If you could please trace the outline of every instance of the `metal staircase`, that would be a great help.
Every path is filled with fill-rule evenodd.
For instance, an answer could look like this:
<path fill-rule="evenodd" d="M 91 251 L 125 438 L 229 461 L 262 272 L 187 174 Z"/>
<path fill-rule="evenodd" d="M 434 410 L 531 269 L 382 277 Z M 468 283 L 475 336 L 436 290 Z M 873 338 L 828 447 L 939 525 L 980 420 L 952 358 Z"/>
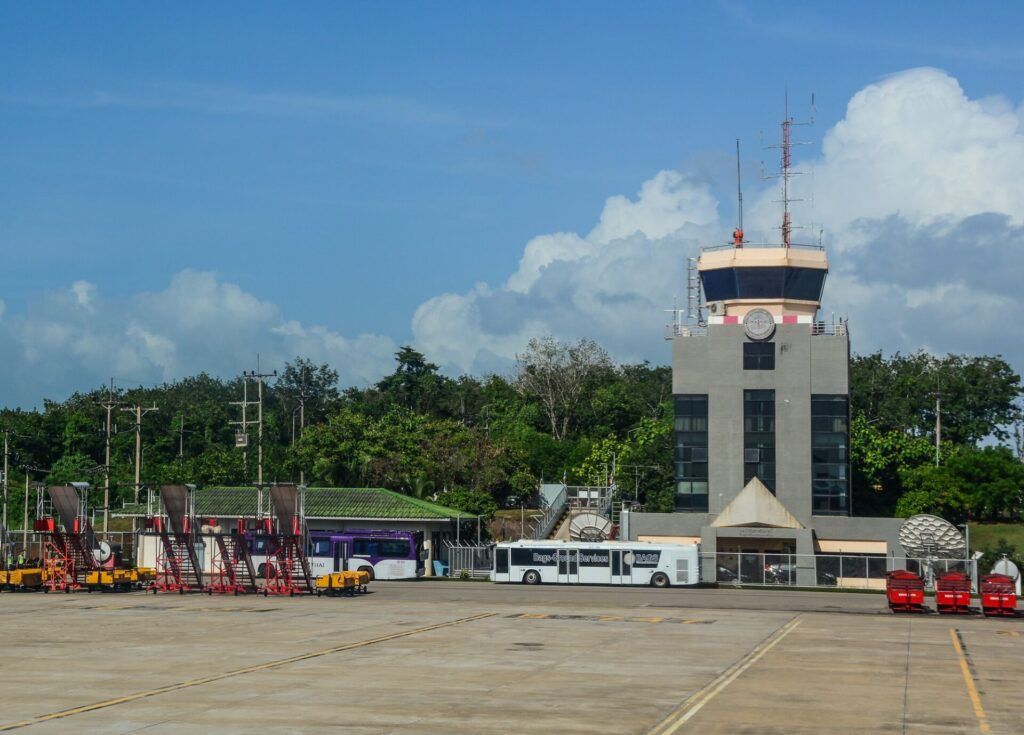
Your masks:
<path fill-rule="evenodd" d="M 606 486 L 573 486 L 563 485 L 560 491 L 547 505 L 540 516 L 533 523 L 533 538 L 541 540 L 552 538 L 569 516 L 569 536 L 574 540 L 606 540 L 614 531 L 615 523 L 608 520 L 614 505 L 612 501 L 617 487 L 613 484 Z"/>
<path fill-rule="evenodd" d="M 293 485 L 274 485 L 269 488 L 274 517 L 264 520 L 267 537 L 267 560 L 265 570 L 264 594 L 285 595 L 309 594 L 314 592 L 312 576 L 305 551 L 307 538 L 304 509 L 304 489 Z"/>
<path fill-rule="evenodd" d="M 37 499 L 37 517 L 34 530 L 45 535 L 44 556 L 45 586 L 46 590 L 70 592 L 84 586 L 87 572 L 100 568 L 93 551 L 97 546 L 91 523 L 88 519 L 87 496 L 88 486 L 84 487 L 82 492 L 75 486 L 46 487 L 45 493 L 40 493 Z"/>
<path fill-rule="evenodd" d="M 167 485 L 160 488 L 160 498 L 166 511 L 166 517 L 157 516 L 152 521 L 158 537 L 155 580 L 150 587 L 154 593 L 162 591 L 184 593 L 190 591 L 200 591 L 204 590 L 203 573 L 197 553 L 192 488 L 182 485 Z"/>
<path fill-rule="evenodd" d="M 206 591 L 211 594 L 215 592 L 237 595 L 241 593 L 256 592 L 257 588 L 256 574 L 245 534 L 246 530 L 244 519 L 238 519 L 236 532 L 231 534 L 215 533 L 211 535 L 213 544 Z M 215 523 L 211 521 L 210 526 L 215 527 Z"/>

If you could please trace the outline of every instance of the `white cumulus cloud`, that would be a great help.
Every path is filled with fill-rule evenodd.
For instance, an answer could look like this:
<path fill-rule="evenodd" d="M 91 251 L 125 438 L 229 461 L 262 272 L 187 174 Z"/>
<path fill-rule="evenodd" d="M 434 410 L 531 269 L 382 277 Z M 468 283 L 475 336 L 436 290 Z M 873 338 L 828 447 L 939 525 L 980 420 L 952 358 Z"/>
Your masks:
<path fill-rule="evenodd" d="M 819 152 L 805 157 L 798 167 L 813 174 L 794 179 L 795 218 L 824 227 L 831 267 L 824 311 L 851 317 L 854 351 L 927 349 L 1002 354 L 1024 368 L 1024 341 L 1015 316 L 1024 306 L 1019 284 L 1024 280 L 1024 137 L 1021 132 L 1021 107 L 1004 98 L 971 99 L 952 76 L 938 69 L 922 68 L 893 74 L 865 87 L 849 100 L 844 118 L 825 133 Z M 719 218 L 716 198 L 683 171 L 661 171 L 642 184 L 636 197 L 610 196 L 589 233 L 562 232 L 537 236 L 526 244 L 517 270 L 500 286 L 478 284 L 466 293 L 444 293 L 419 306 L 412 323 L 417 346 L 453 370 L 493 369 L 508 366 L 530 337 L 552 334 L 562 339 L 595 338 L 622 360 L 668 361 L 669 351 L 660 338 L 665 308 L 685 298 L 685 260 L 703 246 L 725 241 L 732 226 Z M 778 241 L 779 190 L 768 186 L 752 194 L 747 231 L 755 240 Z"/>
<path fill-rule="evenodd" d="M 228 377 L 252 368 L 258 351 L 265 367 L 279 367 L 298 356 L 329 364 L 339 371 L 343 385 L 363 385 L 391 371 L 396 345 L 390 338 L 370 334 L 347 338 L 324 326 L 306 326 L 284 318 L 279 308 L 208 272 L 184 271 L 173 276 L 164 290 L 138 293 L 122 299 L 106 298 L 93 283 L 75 282 L 68 289 L 39 295 L 24 311 L 0 321 L 0 346 L 7 359 L 2 363 L 4 400 L 9 405 L 37 406 L 42 397 L 62 398 L 71 391 L 92 389 L 113 376 L 123 385 L 150 384 L 178 379 L 201 371 Z"/>

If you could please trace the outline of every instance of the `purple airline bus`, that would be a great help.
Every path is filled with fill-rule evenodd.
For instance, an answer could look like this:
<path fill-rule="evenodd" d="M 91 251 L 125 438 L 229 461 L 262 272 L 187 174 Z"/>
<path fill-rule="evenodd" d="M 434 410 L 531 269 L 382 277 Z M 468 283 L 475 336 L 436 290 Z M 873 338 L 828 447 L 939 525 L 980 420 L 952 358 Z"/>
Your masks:
<path fill-rule="evenodd" d="M 415 578 L 423 575 L 426 555 L 423 548 L 423 536 L 422 532 L 370 529 L 352 529 L 341 531 L 313 530 L 308 532 L 307 555 L 312 575 L 318 577 L 332 571 L 355 570 L 369 571 L 372 579 L 382 580 Z M 259 577 L 263 577 L 266 559 L 266 539 L 249 534 L 250 550 Z"/>

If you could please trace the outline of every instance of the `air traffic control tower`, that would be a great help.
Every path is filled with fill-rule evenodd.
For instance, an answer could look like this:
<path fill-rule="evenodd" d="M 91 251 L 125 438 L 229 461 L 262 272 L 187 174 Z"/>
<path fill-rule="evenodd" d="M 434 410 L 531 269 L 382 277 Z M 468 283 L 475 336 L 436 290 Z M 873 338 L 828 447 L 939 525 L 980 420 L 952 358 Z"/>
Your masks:
<path fill-rule="evenodd" d="M 702 552 L 716 551 L 720 554 L 776 553 L 805 555 L 803 580 L 810 583 L 816 553 L 898 554 L 898 520 L 852 517 L 849 446 L 849 334 L 846 320 L 822 320 L 819 311 L 829 265 L 822 246 L 792 244 L 788 204 L 789 128 L 783 123 L 783 213 L 780 243 L 757 245 L 745 241 L 741 219 L 731 243 L 704 248 L 690 266 L 691 304 L 685 322 L 678 311 L 665 336 L 671 341 L 675 414 L 675 513 L 629 513 L 625 532 L 630 539 L 699 542 Z M 714 574 L 715 566 L 702 570 L 704 580 Z"/>
<path fill-rule="evenodd" d="M 846 323 L 816 320 L 828 265 L 821 248 L 777 247 L 751 248 L 740 245 L 703 251 L 696 266 L 706 301 L 706 325 L 672 330 L 672 342 L 676 435 L 676 509 L 685 512 L 720 512 L 755 478 L 803 524 L 809 523 L 812 515 L 849 515 L 849 343 Z"/>

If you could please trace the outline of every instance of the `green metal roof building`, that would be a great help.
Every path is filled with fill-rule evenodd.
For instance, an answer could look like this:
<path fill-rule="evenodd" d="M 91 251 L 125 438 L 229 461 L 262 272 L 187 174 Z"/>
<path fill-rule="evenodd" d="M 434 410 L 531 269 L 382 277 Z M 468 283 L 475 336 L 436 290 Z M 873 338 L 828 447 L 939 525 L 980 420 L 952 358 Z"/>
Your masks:
<path fill-rule="evenodd" d="M 434 503 L 382 488 L 344 488 L 306 487 L 304 491 L 304 504 L 307 526 L 311 530 L 378 529 L 417 531 L 422 533 L 428 554 L 427 571 L 430 575 L 431 561 L 438 556 L 444 539 L 455 537 L 455 522 L 459 517 L 468 518 L 468 514 Z M 244 487 L 210 487 L 197 489 L 193 495 L 198 523 L 206 524 L 208 519 L 217 519 L 222 526 L 231 519 L 262 516 L 269 514 L 269 498 L 267 492 L 260 494 L 254 486 Z M 113 517 L 141 518 L 147 515 L 147 504 L 131 504 L 112 512 Z M 163 510 L 155 507 L 153 511 L 158 513 Z"/>

